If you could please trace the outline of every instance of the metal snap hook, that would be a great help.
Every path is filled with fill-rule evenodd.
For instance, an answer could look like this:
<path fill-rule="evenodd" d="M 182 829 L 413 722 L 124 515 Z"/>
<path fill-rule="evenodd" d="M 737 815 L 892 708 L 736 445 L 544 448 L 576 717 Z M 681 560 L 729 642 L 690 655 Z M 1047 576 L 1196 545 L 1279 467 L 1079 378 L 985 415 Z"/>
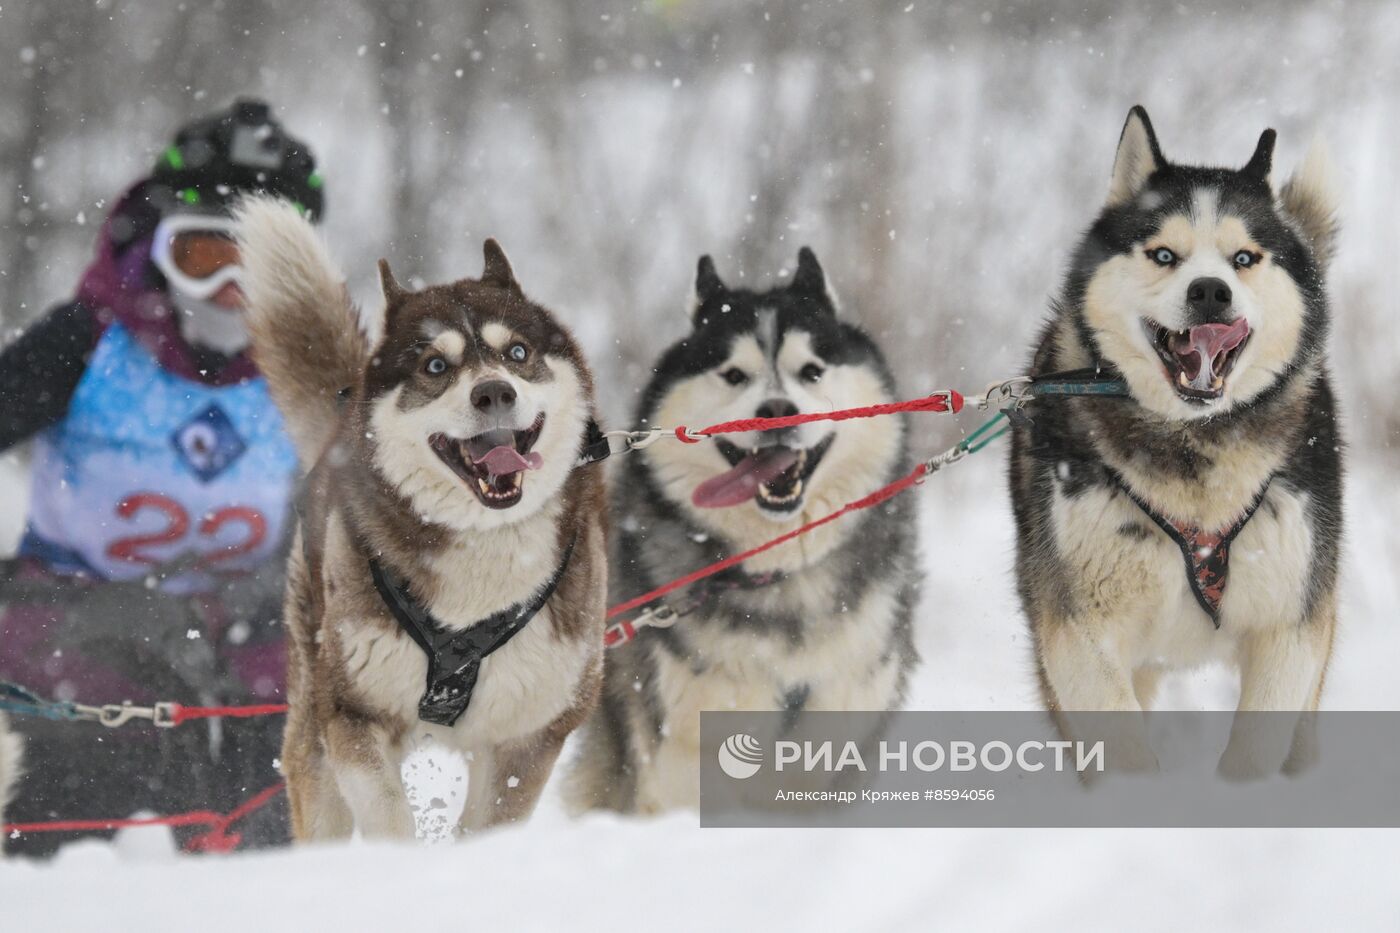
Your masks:
<path fill-rule="evenodd" d="M 104 726 L 110 728 L 117 728 L 137 718 L 155 719 L 155 709 L 135 706 L 128 702 L 120 704 L 108 704 L 100 707 L 98 714 L 98 721 Z"/>

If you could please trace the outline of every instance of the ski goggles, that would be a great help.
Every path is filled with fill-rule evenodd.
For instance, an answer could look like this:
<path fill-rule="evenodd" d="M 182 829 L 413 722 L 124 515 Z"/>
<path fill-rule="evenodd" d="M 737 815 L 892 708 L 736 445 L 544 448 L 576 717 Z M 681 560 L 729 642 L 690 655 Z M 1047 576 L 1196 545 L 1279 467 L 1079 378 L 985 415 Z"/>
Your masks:
<path fill-rule="evenodd" d="M 231 218 L 215 215 L 177 214 L 164 218 L 156 228 L 151 250 L 153 263 L 173 286 L 180 291 L 200 300 L 212 298 L 226 284 L 239 282 L 241 277 L 238 249 L 234 237 L 235 224 Z"/>

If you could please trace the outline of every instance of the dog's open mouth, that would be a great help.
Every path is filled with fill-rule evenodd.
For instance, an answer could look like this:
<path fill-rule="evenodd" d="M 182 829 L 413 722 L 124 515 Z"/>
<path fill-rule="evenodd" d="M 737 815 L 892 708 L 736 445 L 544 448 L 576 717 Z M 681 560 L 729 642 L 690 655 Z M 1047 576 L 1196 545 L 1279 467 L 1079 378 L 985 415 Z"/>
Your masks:
<path fill-rule="evenodd" d="M 700 484 L 691 495 L 693 504 L 701 508 L 718 508 L 734 506 L 753 500 L 763 509 L 774 512 L 790 512 L 800 508 L 806 483 L 832 443 L 835 435 L 830 435 L 811 448 L 796 448 L 779 444 L 744 450 L 724 439 L 716 439 L 717 447 L 731 465 L 731 469 Z"/>
<path fill-rule="evenodd" d="M 463 440 L 440 433 L 432 435 L 428 441 L 435 452 L 476 494 L 482 503 L 490 508 L 499 509 L 509 508 L 519 502 L 522 497 L 526 471 L 540 468 L 543 463 L 542 455 L 532 450 L 540 435 L 545 420 L 542 412 L 527 430 L 494 429 Z"/>
<path fill-rule="evenodd" d="M 1228 324 L 1214 323 L 1196 325 L 1184 331 L 1171 330 L 1148 318 L 1143 318 L 1143 325 L 1166 370 L 1166 376 L 1182 400 L 1198 404 L 1217 399 L 1223 395 L 1227 379 L 1251 334 L 1249 322 L 1241 317 Z"/>

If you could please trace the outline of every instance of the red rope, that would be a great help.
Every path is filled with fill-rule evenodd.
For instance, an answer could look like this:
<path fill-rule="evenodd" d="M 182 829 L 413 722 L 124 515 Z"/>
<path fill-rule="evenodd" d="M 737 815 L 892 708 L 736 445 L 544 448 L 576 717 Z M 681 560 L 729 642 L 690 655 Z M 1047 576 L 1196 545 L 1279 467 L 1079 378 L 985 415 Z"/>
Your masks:
<path fill-rule="evenodd" d="M 241 842 L 241 834 L 229 831 L 230 827 L 270 802 L 284 789 L 284 782 L 279 781 L 250 798 L 226 815 L 204 810 L 158 817 L 100 820 L 69 820 L 42 822 L 4 824 L 4 833 L 81 832 L 92 832 L 158 825 L 174 827 L 207 826 L 208 830 L 188 840 L 185 844 L 186 851 L 232 851 Z"/>
<path fill-rule="evenodd" d="M 232 825 L 268 803 L 284 790 L 284 782 L 279 782 L 253 796 L 227 815 L 202 810 L 162 817 L 106 820 L 71 820 L 3 825 L 6 833 L 45 832 L 88 832 L 156 825 L 176 827 L 203 825 L 211 828 L 186 842 L 187 851 L 233 851 L 241 840 L 240 834 L 228 831 Z M 607 610 L 606 618 L 610 619 L 648 604 L 668 594 L 734 566 L 810 532 L 849 513 L 874 507 L 915 485 L 926 475 L 927 467 L 921 463 L 907 475 L 831 513 L 755 547 L 699 569 Z M 697 436 L 777 429 L 818 421 L 839 421 L 915 411 L 960 412 L 965 400 L 958 392 L 951 392 L 908 401 L 828 412 L 803 414 L 774 418 L 739 419 L 690 432 L 683 426 L 676 429 L 676 436 L 685 443 L 698 443 Z M 221 717 L 243 718 L 286 713 L 287 704 L 209 707 L 197 707 L 172 704 L 174 725 L 193 720 Z M 625 621 L 607 632 L 607 647 L 630 640 L 636 634 L 631 624 Z"/>
<path fill-rule="evenodd" d="M 910 473 L 862 498 L 848 503 L 835 512 L 810 522 L 756 547 L 708 565 L 607 610 L 606 618 L 611 618 L 638 608 L 674 591 L 704 579 L 796 538 L 852 512 L 870 508 L 891 498 L 919 482 L 927 472 L 926 464 L 919 464 Z"/>
<path fill-rule="evenodd" d="M 174 724 L 179 725 L 187 721 L 201 719 L 226 717 L 237 718 L 244 718 L 285 713 L 288 709 L 287 704 L 270 704 L 243 706 L 197 707 L 172 704 Z"/>
<path fill-rule="evenodd" d="M 912 400 L 827 412 L 815 412 L 771 418 L 754 418 L 734 420 L 691 431 L 683 425 L 675 429 L 675 436 L 684 443 L 698 443 L 701 436 L 780 429 L 820 421 L 839 421 L 880 416 L 904 412 L 960 412 L 964 404 L 964 397 L 956 391 L 948 391 Z"/>

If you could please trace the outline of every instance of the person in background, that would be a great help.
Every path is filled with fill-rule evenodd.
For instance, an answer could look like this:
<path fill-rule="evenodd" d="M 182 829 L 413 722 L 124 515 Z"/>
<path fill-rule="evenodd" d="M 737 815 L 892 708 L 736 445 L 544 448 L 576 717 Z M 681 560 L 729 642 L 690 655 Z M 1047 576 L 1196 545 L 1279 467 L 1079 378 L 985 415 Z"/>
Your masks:
<path fill-rule="evenodd" d="M 0 571 L 0 677 L 52 698 L 92 704 L 173 700 L 190 705 L 280 702 L 285 666 L 279 606 L 296 457 L 249 351 L 229 209 L 245 193 L 262 192 L 286 198 L 316 221 L 325 213 L 323 184 L 307 145 L 287 134 L 264 102 L 240 99 L 229 108 L 184 125 L 150 174 L 123 195 L 107 219 L 75 298 L 50 310 L 0 353 L 0 452 L 32 438 L 31 494 L 27 524 L 18 555 Z M 209 809 L 224 812 L 276 780 L 282 717 L 200 722 L 163 730 L 138 722 L 111 732 L 98 725 L 10 717 L 25 739 L 26 772 L 7 817 L 22 822 Z M 272 844 L 285 839 L 285 812 L 279 805 L 240 825 L 245 843 Z M 43 855 L 73 837 L 66 834 L 23 834 L 7 841 L 12 853 Z"/>

